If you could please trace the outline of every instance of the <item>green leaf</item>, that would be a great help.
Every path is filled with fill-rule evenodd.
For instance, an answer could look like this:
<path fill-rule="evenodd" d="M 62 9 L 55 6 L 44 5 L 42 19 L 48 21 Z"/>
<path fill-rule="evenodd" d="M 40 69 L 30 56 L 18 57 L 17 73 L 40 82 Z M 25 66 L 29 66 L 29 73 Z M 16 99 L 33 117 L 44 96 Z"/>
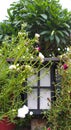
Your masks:
<path fill-rule="evenodd" d="M 42 17 L 46 20 L 47 20 L 47 15 L 45 14 L 41 14 Z"/>
<path fill-rule="evenodd" d="M 69 36 L 69 33 L 67 31 L 63 31 L 63 33 L 67 36 Z"/>
<path fill-rule="evenodd" d="M 54 35 L 52 36 L 50 36 L 50 41 L 53 41 L 54 39 Z"/>
<path fill-rule="evenodd" d="M 58 35 L 59 33 L 61 37 L 64 37 L 64 35 L 62 31 L 57 31 Z"/>
<path fill-rule="evenodd" d="M 67 23 L 63 23 L 65 27 L 70 28 L 70 27 Z"/>
<path fill-rule="evenodd" d="M 49 31 L 44 31 L 40 33 L 40 35 L 44 35 L 49 33 Z"/>
<path fill-rule="evenodd" d="M 65 39 L 62 39 L 62 43 L 66 44 L 67 43 Z"/>
<path fill-rule="evenodd" d="M 53 36 L 55 32 L 55 31 L 54 29 L 51 33 L 51 36 Z"/>
<path fill-rule="evenodd" d="M 60 38 L 56 35 L 55 34 L 55 39 L 57 43 L 58 45 L 60 41 Z"/>
<path fill-rule="evenodd" d="M 0 35 L 0 40 L 3 36 L 4 35 Z"/>

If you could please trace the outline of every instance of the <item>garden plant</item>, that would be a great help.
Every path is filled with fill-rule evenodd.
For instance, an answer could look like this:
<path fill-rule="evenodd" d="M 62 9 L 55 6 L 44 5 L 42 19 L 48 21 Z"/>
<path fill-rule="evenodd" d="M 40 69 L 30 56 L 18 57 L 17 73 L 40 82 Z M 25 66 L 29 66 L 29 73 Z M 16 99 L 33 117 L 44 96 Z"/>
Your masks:
<path fill-rule="evenodd" d="M 33 38 L 35 39 L 30 39 L 28 38 L 28 34 L 24 31 L 23 33 L 22 30 L 18 33 L 17 37 L 12 36 L 12 38 L 11 38 L 7 36 L 2 43 L 2 46 L 0 46 L 0 120 L 1 120 L 6 117 L 12 122 L 18 123 L 17 122 L 21 120 L 18 118 L 25 118 L 26 114 L 27 114 L 31 115 L 32 113 L 33 112 L 29 113 L 29 109 L 26 105 L 25 107 L 26 101 L 28 99 L 24 100 L 24 94 L 29 93 L 32 91 L 29 82 L 27 86 L 26 83 L 26 79 L 39 71 L 43 58 L 37 55 L 38 51 L 34 46 L 35 40 L 39 38 L 37 37 Z M 36 68 L 38 69 L 34 69 L 37 63 L 39 63 L 39 67 Z"/>
<path fill-rule="evenodd" d="M 59 76 L 58 76 L 60 81 L 59 83 L 55 85 L 55 89 L 56 91 L 55 96 L 56 100 L 52 103 L 52 106 L 50 110 L 45 112 L 44 113 L 44 114 L 47 119 L 48 128 L 50 128 L 47 130 L 70 130 L 71 128 L 71 47 L 70 50 L 66 53 L 60 56 L 60 60 L 61 59 L 58 66 L 58 72 Z"/>

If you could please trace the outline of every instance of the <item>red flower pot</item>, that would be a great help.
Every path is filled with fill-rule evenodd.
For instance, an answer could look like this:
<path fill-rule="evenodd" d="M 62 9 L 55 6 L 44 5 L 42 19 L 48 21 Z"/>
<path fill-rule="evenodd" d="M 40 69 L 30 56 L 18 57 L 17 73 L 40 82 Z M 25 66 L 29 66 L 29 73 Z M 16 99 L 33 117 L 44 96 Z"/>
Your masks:
<path fill-rule="evenodd" d="M 10 122 L 6 116 L 4 119 L 0 121 L 0 130 L 15 130 L 15 126 L 17 126 L 15 124 Z"/>

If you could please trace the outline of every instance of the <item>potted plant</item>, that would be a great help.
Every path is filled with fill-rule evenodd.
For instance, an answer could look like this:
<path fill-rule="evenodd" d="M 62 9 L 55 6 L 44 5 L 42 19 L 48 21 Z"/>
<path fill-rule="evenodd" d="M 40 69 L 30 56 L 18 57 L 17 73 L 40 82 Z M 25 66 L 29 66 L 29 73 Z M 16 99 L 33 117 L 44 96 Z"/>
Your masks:
<path fill-rule="evenodd" d="M 4 117 L 3 120 L 0 121 L 0 129 L 3 130 L 14 130 L 16 127 L 17 126 L 13 123 L 9 121 L 7 117 Z"/>
<path fill-rule="evenodd" d="M 17 37 L 12 36 L 10 39 L 10 37 L 6 37 L 2 44 L 2 46 L 0 46 L 0 121 L 0 130 L 13 130 L 15 125 L 13 125 L 19 122 L 18 117 L 25 118 L 25 116 L 28 112 L 29 111 L 27 107 L 28 106 L 24 106 L 25 102 L 25 101 L 22 100 L 21 94 L 28 93 L 31 91 L 31 87 L 30 89 L 29 85 L 24 87 L 23 85 L 26 81 L 26 78 L 30 76 L 34 73 L 34 65 L 37 64 L 32 62 L 36 57 L 38 59 L 36 54 L 37 54 L 36 48 L 35 50 L 33 46 L 33 45 L 35 41 L 34 39 L 32 40 L 30 40 L 25 32 L 20 31 Z M 5 127 L 1 125 L 4 124 L 5 124 Z M 8 127 L 10 128 L 6 128 L 6 126 Z M 12 127 L 10 126 L 11 124 L 12 126 Z M 12 121 L 12 125 L 11 123 Z"/>

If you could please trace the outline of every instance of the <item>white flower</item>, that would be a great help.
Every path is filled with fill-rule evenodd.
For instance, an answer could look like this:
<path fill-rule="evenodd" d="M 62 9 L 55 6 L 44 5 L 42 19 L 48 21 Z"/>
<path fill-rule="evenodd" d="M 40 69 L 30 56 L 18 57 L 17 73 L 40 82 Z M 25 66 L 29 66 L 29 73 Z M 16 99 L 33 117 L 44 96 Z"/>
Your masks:
<path fill-rule="evenodd" d="M 16 109 L 12 109 L 12 112 L 16 112 Z"/>
<path fill-rule="evenodd" d="M 69 51 L 69 47 L 67 47 L 67 51 Z"/>
<path fill-rule="evenodd" d="M 29 111 L 28 107 L 25 105 L 21 108 L 23 108 L 25 114 L 27 114 Z"/>
<path fill-rule="evenodd" d="M 42 63 L 43 61 L 44 63 L 44 56 L 40 51 L 39 53 L 39 57 Z"/>
<path fill-rule="evenodd" d="M 10 65 L 9 68 L 11 70 L 16 69 L 16 65 Z"/>
<path fill-rule="evenodd" d="M 23 33 L 22 32 L 18 32 L 18 35 L 19 37 L 23 35 Z"/>
<path fill-rule="evenodd" d="M 18 117 L 23 118 L 25 118 L 25 114 L 23 108 L 19 108 L 18 111 Z"/>
<path fill-rule="evenodd" d="M 33 70 L 32 66 L 28 65 L 25 65 L 25 70 L 29 72 L 33 72 Z"/>
<path fill-rule="evenodd" d="M 58 48 L 58 51 L 60 51 L 60 48 Z"/>
<path fill-rule="evenodd" d="M 29 114 L 32 115 L 33 115 L 33 112 L 31 110 Z"/>
<path fill-rule="evenodd" d="M 40 36 L 37 32 L 35 35 L 35 38 L 39 38 Z"/>
<path fill-rule="evenodd" d="M 25 105 L 23 107 L 18 109 L 18 117 L 23 118 L 25 118 L 26 115 L 29 111 L 28 107 Z"/>
<path fill-rule="evenodd" d="M 19 64 L 15 65 L 18 67 L 19 67 Z"/>

